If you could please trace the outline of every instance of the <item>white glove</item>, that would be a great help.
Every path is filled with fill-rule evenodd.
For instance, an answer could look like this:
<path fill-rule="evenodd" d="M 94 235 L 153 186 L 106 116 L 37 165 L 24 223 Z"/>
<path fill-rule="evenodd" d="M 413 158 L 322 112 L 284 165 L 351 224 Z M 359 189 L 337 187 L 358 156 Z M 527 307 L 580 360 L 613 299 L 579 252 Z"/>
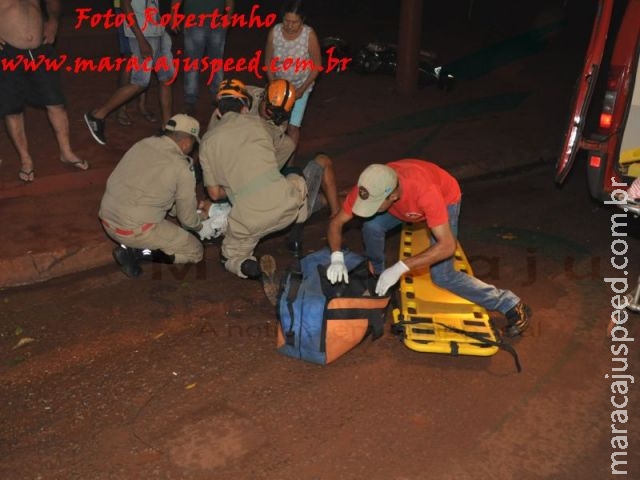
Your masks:
<path fill-rule="evenodd" d="M 326 274 L 329 281 L 333 284 L 343 281 L 348 284 L 348 271 L 346 265 L 344 261 L 344 254 L 340 251 L 336 251 L 331 253 L 331 263 L 327 270 Z"/>
<path fill-rule="evenodd" d="M 208 213 L 209 217 L 217 234 L 213 237 L 215 238 L 226 233 L 227 228 L 228 224 L 228 217 L 231 209 L 231 205 L 227 201 L 222 203 L 213 203 L 210 208 Z"/>
<path fill-rule="evenodd" d="M 390 287 L 397 283 L 401 276 L 405 273 L 409 271 L 409 269 L 404 262 L 398 261 L 397 263 L 383 271 L 380 276 L 376 285 L 375 291 L 376 295 L 381 296 L 385 295 Z"/>
<path fill-rule="evenodd" d="M 209 217 L 207 220 L 202 221 L 202 229 L 197 232 L 199 235 L 201 240 L 205 240 L 218 237 L 226 233 L 228 222 L 228 216 L 232 206 L 226 202 L 223 203 L 213 203 L 210 208 L 208 213 Z"/>
<path fill-rule="evenodd" d="M 629 198 L 635 202 L 637 202 L 640 197 L 640 177 L 635 179 L 630 187 L 627 191 Z"/>
<path fill-rule="evenodd" d="M 210 218 L 201 222 L 202 227 L 199 231 L 198 229 L 197 233 L 202 241 L 217 237 L 216 236 L 216 231 Z"/>

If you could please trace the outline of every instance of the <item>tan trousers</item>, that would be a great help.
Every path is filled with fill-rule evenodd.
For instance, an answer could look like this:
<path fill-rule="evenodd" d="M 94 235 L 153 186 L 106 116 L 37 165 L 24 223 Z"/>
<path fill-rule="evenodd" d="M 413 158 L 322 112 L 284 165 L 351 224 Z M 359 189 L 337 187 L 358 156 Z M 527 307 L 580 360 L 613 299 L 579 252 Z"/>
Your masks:
<path fill-rule="evenodd" d="M 143 232 L 130 235 L 120 235 L 112 228 L 105 226 L 105 230 L 110 237 L 117 242 L 128 247 L 154 250 L 159 249 L 169 255 L 175 255 L 174 263 L 178 264 L 187 263 L 196 263 L 202 260 L 203 256 L 203 247 L 200 241 L 195 236 L 179 226 L 167 220 L 164 220 L 160 223 Z"/>
<path fill-rule="evenodd" d="M 225 263 L 225 268 L 230 272 L 235 274 L 241 278 L 248 278 L 241 271 L 240 266 L 246 259 L 257 260 L 253 254 L 254 250 L 260 239 L 270 234 L 284 229 L 293 223 L 302 223 L 310 216 L 307 199 L 307 185 L 303 177 L 296 175 L 287 175 L 286 180 L 294 185 L 299 196 L 299 202 L 300 206 L 296 218 L 282 218 L 265 231 L 254 234 L 240 234 L 234 231 L 233 224 L 234 223 L 230 222 L 222 244 L 221 251 L 222 256 L 227 259 Z"/>

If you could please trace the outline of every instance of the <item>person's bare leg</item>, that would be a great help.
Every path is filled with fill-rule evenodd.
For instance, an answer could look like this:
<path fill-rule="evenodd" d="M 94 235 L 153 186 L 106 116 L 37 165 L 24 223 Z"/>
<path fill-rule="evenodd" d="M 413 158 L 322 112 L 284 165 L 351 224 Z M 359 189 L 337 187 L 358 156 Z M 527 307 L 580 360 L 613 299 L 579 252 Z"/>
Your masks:
<path fill-rule="evenodd" d="M 124 126 L 130 125 L 133 123 L 128 114 L 127 107 L 127 103 L 124 103 L 118 108 L 117 117 L 120 124 Z M 122 87 L 130 83 L 130 71 L 126 69 L 122 69 L 118 78 L 118 88 Z"/>
<path fill-rule="evenodd" d="M 166 125 L 171 116 L 172 112 L 172 85 L 168 85 L 164 82 L 158 82 L 159 86 L 159 95 L 160 99 L 161 111 L 163 125 Z"/>
<path fill-rule="evenodd" d="M 317 154 L 314 160 L 323 167 L 323 176 L 321 186 L 322 190 L 331 212 L 331 218 L 338 213 L 340 209 L 340 205 L 338 197 L 335 172 L 332 160 L 326 154 Z"/>
<path fill-rule="evenodd" d="M 159 121 L 156 115 L 153 111 L 148 109 L 147 104 L 147 94 L 149 87 L 146 88 L 138 97 L 138 110 L 141 115 L 144 119 L 150 123 L 156 123 Z"/>
<path fill-rule="evenodd" d="M 150 114 L 149 113 L 147 109 L 147 90 L 144 90 L 138 97 L 138 110 L 144 115 Z"/>
<path fill-rule="evenodd" d="M 34 177 L 33 172 L 34 168 L 34 164 L 28 150 L 28 143 L 25 130 L 23 113 L 7 115 L 6 114 L 5 121 L 8 133 L 19 155 L 21 163 L 21 171 L 20 178 L 24 181 L 32 181 Z"/>
<path fill-rule="evenodd" d="M 88 169 L 88 164 L 80 159 L 72 150 L 70 143 L 69 128 L 69 124 L 67 112 L 63 105 L 56 105 L 54 106 L 47 106 L 47 113 L 57 139 L 60 151 L 60 160 L 64 163 L 72 164 L 77 168 L 84 170 Z"/>
<path fill-rule="evenodd" d="M 92 111 L 91 114 L 96 118 L 102 120 L 106 118 L 112 111 L 124 104 L 139 93 L 145 89 L 139 85 L 129 84 L 118 89 L 104 105 Z"/>

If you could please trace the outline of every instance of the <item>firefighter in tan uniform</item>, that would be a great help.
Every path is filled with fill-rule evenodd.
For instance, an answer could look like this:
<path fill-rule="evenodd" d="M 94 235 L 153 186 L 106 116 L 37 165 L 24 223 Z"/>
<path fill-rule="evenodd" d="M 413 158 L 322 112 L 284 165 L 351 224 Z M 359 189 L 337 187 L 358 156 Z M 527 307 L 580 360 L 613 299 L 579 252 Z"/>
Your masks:
<path fill-rule="evenodd" d="M 251 104 L 251 98 L 243 83 L 235 79 L 229 79 L 222 82 L 218 95 L 218 108 L 221 120 L 203 136 L 199 153 L 207 192 L 213 200 L 228 198 L 232 206 L 228 219 L 228 227 L 222 244 L 221 253 L 226 269 L 242 278 L 259 278 L 262 272 L 254 254 L 254 249 L 261 238 L 271 233 L 279 231 L 295 223 L 302 224 L 314 210 L 321 185 L 327 197 L 337 198 L 335 177 L 330 159 L 325 155 L 319 155 L 306 166 L 304 171 L 282 175 L 278 162 L 272 137 L 260 117 L 248 114 Z"/>
<path fill-rule="evenodd" d="M 262 119 L 263 125 L 271 136 L 274 146 L 278 165 L 281 169 L 286 165 L 296 148 L 296 144 L 286 132 L 289 116 L 296 98 L 295 89 L 288 80 L 280 79 L 270 83 L 266 88 L 251 86 L 245 86 L 251 100 L 250 107 L 248 113 Z M 212 114 L 207 131 L 211 130 L 219 124 L 221 117 L 218 111 Z"/>
<path fill-rule="evenodd" d="M 187 230 L 197 232 L 202 229 L 202 218 L 198 211 L 192 160 L 188 155 L 199 140 L 199 123 L 193 118 L 179 113 L 169 120 L 162 135 L 143 139 L 128 150 L 109 177 L 101 203 L 99 215 L 107 235 L 120 244 L 113 252 L 114 258 L 127 276 L 136 277 L 141 273 L 139 262 L 145 260 L 163 263 L 197 263 L 203 258 L 203 246 L 197 237 Z M 175 215 L 181 226 L 165 218 L 168 212 Z M 200 207 L 207 212 L 210 202 L 201 202 Z"/>

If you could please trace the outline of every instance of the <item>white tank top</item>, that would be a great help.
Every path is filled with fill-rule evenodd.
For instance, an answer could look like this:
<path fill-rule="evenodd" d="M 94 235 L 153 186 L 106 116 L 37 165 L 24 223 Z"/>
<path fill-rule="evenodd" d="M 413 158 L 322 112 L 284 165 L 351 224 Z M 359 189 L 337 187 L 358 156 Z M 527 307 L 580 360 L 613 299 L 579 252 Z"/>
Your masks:
<path fill-rule="evenodd" d="M 274 72 L 275 78 L 288 80 L 297 88 L 301 87 L 310 74 L 311 70 L 300 68 L 296 73 L 296 61 L 304 61 L 310 59 L 309 48 L 309 36 L 312 28 L 304 24 L 302 31 L 296 39 L 292 40 L 285 39 L 282 32 L 282 25 L 281 23 L 274 26 L 273 47 L 273 55 L 274 59 L 278 57 L 277 67 L 278 71 Z M 293 61 L 287 70 L 282 69 L 283 64 L 286 59 L 292 59 Z M 309 92 L 313 85 L 308 88 Z"/>

